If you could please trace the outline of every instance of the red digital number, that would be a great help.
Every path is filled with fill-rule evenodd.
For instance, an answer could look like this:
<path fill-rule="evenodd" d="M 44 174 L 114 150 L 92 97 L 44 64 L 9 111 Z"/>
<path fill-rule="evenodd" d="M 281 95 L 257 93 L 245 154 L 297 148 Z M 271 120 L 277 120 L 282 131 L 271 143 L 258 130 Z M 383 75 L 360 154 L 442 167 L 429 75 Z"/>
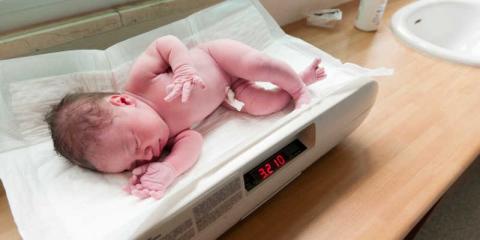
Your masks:
<path fill-rule="evenodd" d="M 264 165 L 264 167 L 258 169 L 258 171 L 260 175 L 263 178 L 261 179 L 265 179 L 267 178 L 274 173 L 273 172 L 271 165 L 269 164 L 271 163 L 268 163 Z"/>
<path fill-rule="evenodd" d="M 270 163 L 267 163 L 265 166 L 267 170 L 267 173 L 270 175 L 273 173 Z"/>
<path fill-rule="evenodd" d="M 263 179 L 269 178 L 267 177 L 270 175 L 267 174 L 263 168 L 259 168 L 258 171 L 259 173 L 262 178 Z"/>
<path fill-rule="evenodd" d="M 274 158 L 274 162 L 278 168 L 279 168 L 284 165 L 285 165 L 286 162 L 282 155 L 277 155 L 275 159 Z"/>
<path fill-rule="evenodd" d="M 274 167 L 270 164 L 271 161 L 267 163 L 262 167 L 258 169 L 258 172 L 263 181 L 265 179 L 266 179 L 274 173 L 274 168 L 276 166 L 275 170 L 285 165 L 286 161 L 282 155 L 277 155 L 273 160 Z"/>

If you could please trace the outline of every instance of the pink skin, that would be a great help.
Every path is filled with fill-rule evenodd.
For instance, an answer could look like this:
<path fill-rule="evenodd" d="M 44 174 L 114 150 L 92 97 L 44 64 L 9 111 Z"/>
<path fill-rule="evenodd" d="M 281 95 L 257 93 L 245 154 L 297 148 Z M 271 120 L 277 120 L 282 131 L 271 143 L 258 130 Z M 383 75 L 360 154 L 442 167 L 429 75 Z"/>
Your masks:
<path fill-rule="evenodd" d="M 226 96 L 226 88 L 230 87 L 235 93 L 236 98 L 246 104 L 241 111 L 253 115 L 267 115 L 283 109 L 293 99 L 297 108 L 308 103 L 310 99 L 306 85 L 322 80 L 326 77 L 324 69 L 319 67 L 320 59 L 315 59 L 302 73 L 296 73 L 288 64 L 270 57 L 248 46 L 236 41 L 225 39 L 204 43 L 188 50 L 183 43 L 171 35 L 156 39 L 136 60 L 130 72 L 129 80 L 126 84 L 124 94 L 109 96 L 106 100 L 111 106 L 115 116 L 111 127 L 100 135 L 98 147 L 93 155 L 92 162 L 97 169 L 104 172 L 121 172 L 125 170 L 132 170 L 132 177 L 124 190 L 140 198 L 152 197 L 156 199 L 161 198 L 167 188 L 175 179 L 193 166 L 200 156 L 203 142 L 202 135 L 189 128 L 194 124 L 200 122 L 222 104 Z M 272 91 L 262 89 L 253 84 L 254 80 L 267 81 L 277 85 L 279 89 Z M 167 143 L 171 150 L 162 162 L 156 161 Z"/>
<path fill-rule="evenodd" d="M 151 160 L 159 157 L 169 138 L 169 130 L 167 125 L 157 113 L 147 104 L 133 96 L 126 93 L 118 95 L 112 95 L 104 99 L 109 103 L 112 108 L 114 116 L 112 125 L 106 131 L 99 135 L 99 143 L 109 143 L 101 147 L 101 150 L 94 156 L 95 162 L 93 163 L 98 170 L 103 172 L 112 173 L 121 172 L 127 170 L 131 170 L 142 162 Z"/>

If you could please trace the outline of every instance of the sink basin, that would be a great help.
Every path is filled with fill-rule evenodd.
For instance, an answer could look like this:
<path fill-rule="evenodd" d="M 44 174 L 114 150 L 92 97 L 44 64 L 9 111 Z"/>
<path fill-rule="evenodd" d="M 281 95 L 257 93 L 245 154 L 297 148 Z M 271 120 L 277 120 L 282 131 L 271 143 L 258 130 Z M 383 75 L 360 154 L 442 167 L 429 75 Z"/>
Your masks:
<path fill-rule="evenodd" d="M 419 0 L 403 7 L 394 14 L 391 21 L 391 27 L 395 35 L 410 46 L 418 50 L 437 57 L 460 63 L 476 66 L 480 66 L 480 0 Z"/>

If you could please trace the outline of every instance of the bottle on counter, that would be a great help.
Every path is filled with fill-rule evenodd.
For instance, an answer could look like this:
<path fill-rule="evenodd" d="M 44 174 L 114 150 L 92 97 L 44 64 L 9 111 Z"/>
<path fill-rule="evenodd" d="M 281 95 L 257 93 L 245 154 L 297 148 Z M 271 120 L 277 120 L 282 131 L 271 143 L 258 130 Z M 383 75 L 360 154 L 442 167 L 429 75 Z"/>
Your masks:
<path fill-rule="evenodd" d="M 355 21 L 355 27 L 361 30 L 366 31 L 376 31 L 384 12 L 388 0 L 360 0 L 359 8 L 357 17 Z"/>

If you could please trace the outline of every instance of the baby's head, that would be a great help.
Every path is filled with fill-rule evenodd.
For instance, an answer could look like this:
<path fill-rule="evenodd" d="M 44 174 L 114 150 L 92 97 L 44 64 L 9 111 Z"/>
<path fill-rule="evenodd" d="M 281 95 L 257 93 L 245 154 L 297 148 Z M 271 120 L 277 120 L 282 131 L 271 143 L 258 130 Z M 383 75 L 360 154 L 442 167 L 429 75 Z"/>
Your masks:
<path fill-rule="evenodd" d="M 111 93 L 76 93 L 67 95 L 46 114 L 45 119 L 49 126 L 55 150 L 73 163 L 92 170 L 114 173 L 132 169 L 140 162 L 147 161 L 159 156 L 169 137 L 169 128 L 155 110 L 139 98 L 129 94 Z"/>

